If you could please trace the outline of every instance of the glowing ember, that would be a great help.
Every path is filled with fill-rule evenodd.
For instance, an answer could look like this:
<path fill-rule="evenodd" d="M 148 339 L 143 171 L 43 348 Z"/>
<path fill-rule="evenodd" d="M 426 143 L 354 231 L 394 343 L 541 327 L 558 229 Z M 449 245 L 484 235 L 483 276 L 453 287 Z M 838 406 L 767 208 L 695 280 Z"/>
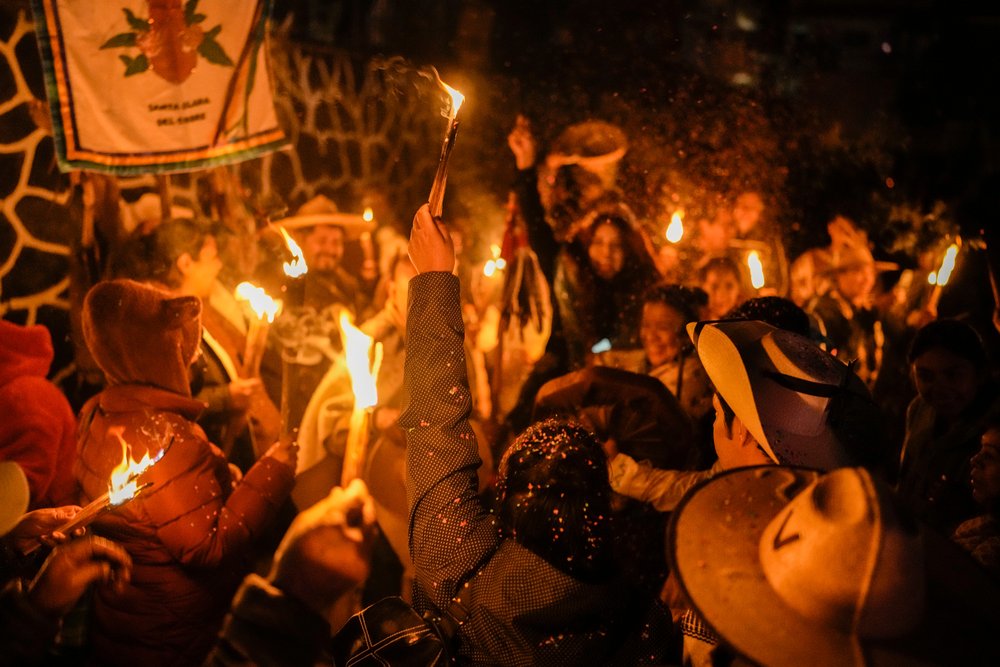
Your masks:
<path fill-rule="evenodd" d="M 259 320 L 265 319 L 272 324 L 276 316 L 281 309 L 282 303 L 280 300 L 276 300 L 269 296 L 265 290 L 248 282 L 242 282 L 237 287 L 235 291 L 236 299 L 247 301 Z"/>
<path fill-rule="evenodd" d="M 672 243 L 677 243 L 682 239 L 684 232 L 683 221 L 682 223 L 683 213 L 680 211 L 675 211 L 671 218 L 671 222 L 667 228 L 665 234 L 665 238 Z"/>
<path fill-rule="evenodd" d="M 293 256 L 293 261 L 283 263 L 283 268 L 286 275 L 290 277 L 295 278 L 307 273 L 308 269 L 303 253 L 300 247 L 284 228 L 285 227 L 278 226 L 289 250 Z"/>
<path fill-rule="evenodd" d="M 750 273 L 751 283 L 755 290 L 763 287 L 765 283 L 763 268 L 758 252 L 755 250 L 749 252 L 747 258 L 747 263 Z"/>
<path fill-rule="evenodd" d="M 959 249 L 957 244 L 951 244 L 946 251 L 940 267 L 935 276 L 937 282 L 931 283 L 941 286 L 946 286 L 955 267 L 957 255 Z"/>
<path fill-rule="evenodd" d="M 374 219 L 374 215 L 373 211 L 371 207 L 366 207 L 363 213 L 362 217 L 365 222 L 370 222 Z"/>
<path fill-rule="evenodd" d="M 112 470 L 109 488 L 108 497 L 112 505 L 119 505 L 131 499 L 137 492 L 139 486 L 137 478 L 151 466 L 156 463 L 166 450 L 162 450 L 155 458 L 150 458 L 148 451 L 138 462 L 133 459 L 131 453 L 131 448 L 122 436 L 124 429 L 119 427 L 109 429 L 109 434 L 118 438 L 122 448 L 122 461 Z"/>
<path fill-rule="evenodd" d="M 353 325 L 350 316 L 346 311 L 342 311 L 340 317 L 340 326 L 343 336 L 346 361 L 355 399 L 354 411 L 374 407 L 378 402 L 376 380 L 381 359 L 381 344 L 376 344 L 375 363 L 371 362 L 370 355 L 372 347 L 372 338 Z"/>

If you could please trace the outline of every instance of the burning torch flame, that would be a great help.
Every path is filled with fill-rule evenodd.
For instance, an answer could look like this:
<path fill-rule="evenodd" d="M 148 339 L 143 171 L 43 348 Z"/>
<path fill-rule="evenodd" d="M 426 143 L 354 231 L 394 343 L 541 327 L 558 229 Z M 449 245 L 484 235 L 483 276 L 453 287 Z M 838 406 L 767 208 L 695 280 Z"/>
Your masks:
<path fill-rule="evenodd" d="M 681 211 L 675 211 L 672 215 L 670 223 L 665 232 L 665 238 L 672 243 L 677 243 L 682 239 L 684 231 L 682 219 L 683 216 Z"/>
<path fill-rule="evenodd" d="M 765 283 L 763 268 L 758 252 L 755 250 L 749 252 L 747 258 L 747 264 L 750 272 L 751 282 L 754 289 L 759 289 L 763 287 Z"/>
<path fill-rule="evenodd" d="M 363 213 L 362 217 L 365 222 L 370 222 L 374 219 L 374 215 L 372 207 L 366 207 Z"/>
<path fill-rule="evenodd" d="M 249 282 L 241 282 L 235 290 L 236 298 L 248 302 L 258 319 L 262 320 L 266 319 L 269 323 L 273 323 L 275 318 L 282 306 L 281 300 L 276 300 L 269 296 L 265 290 L 256 286 Z"/>
<path fill-rule="evenodd" d="M 450 118 L 454 118 L 457 114 L 465 99 L 465 96 L 461 93 L 448 85 L 442 81 L 441 84 L 451 98 L 451 106 L 449 114 Z"/>
<path fill-rule="evenodd" d="M 122 436 L 123 427 L 109 429 L 109 434 L 113 435 L 118 438 L 122 448 L 122 460 L 111 472 L 108 497 L 112 505 L 119 505 L 131 499 L 137 492 L 139 485 L 136 479 L 151 466 L 156 463 L 166 450 L 161 450 L 156 458 L 150 458 L 148 451 L 138 462 L 131 457 L 131 448 Z"/>
<path fill-rule="evenodd" d="M 340 326 L 343 336 L 346 361 L 355 400 L 354 410 L 364 409 L 373 407 L 378 403 L 376 380 L 381 363 L 382 347 L 380 343 L 375 346 L 374 362 L 370 361 L 369 355 L 372 347 L 372 338 L 353 325 L 350 316 L 346 311 L 342 311 L 340 317 Z"/>
<path fill-rule="evenodd" d="M 307 273 L 308 268 L 304 256 L 300 247 L 284 228 L 285 227 L 277 226 L 285 240 L 287 246 L 293 257 L 293 262 L 283 262 L 283 268 L 286 275 L 290 277 L 295 278 Z"/>
<path fill-rule="evenodd" d="M 928 277 L 929 284 L 943 286 L 947 284 L 954 269 L 959 248 L 957 244 L 951 244 L 946 251 L 940 267 L 938 271 L 930 273 Z"/>

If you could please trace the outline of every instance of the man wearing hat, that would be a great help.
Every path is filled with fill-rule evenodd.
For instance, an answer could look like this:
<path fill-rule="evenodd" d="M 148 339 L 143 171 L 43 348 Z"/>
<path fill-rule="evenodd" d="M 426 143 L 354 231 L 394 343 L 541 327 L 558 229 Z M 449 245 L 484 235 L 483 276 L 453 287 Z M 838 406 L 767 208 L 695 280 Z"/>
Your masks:
<path fill-rule="evenodd" d="M 374 229 L 374 222 L 366 221 L 359 215 L 340 213 L 334 203 L 321 193 L 301 206 L 295 216 L 282 220 L 280 224 L 295 235 L 299 241 L 309 270 L 303 278 L 303 305 L 312 307 L 318 312 L 333 305 L 347 308 L 357 319 L 368 304 L 368 298 L 357 278 L 344 269 L 343 262 L 346 242 Z"/>
<path fill-rule="evenodd" d="M 713 435 L 718 459 L 715 472 L 760 465 L 799 466 L 822 470 L 831 470 L 854 465 L 876 466 L 880 460 L 879 412 L 866 386 L 850 367 L 824 351 L 806 337 L 758 321 L 734 320 L 688 324 L 688 330 L 707 373 L 716 387 Z M 681 616 L 681 628 L 685 635 L 685 652 L 695 664 L 708 664 L 714 641 L 711 631 L 703 626 L 699 617 L 688 611 Z"/>
<path fill-rule="evenodd" d="M 799 465 L 824 470 L 850 465 L 877 466 L 881 460 L 880 413 L 868 389 L 850 367 L 823 350 L 805 336 L 754 320 L 728 320 L 688 324 L 688 330 L 703 366 L 717 392 L 713 399 L 716 415 L 712 435 L 718 459 L 710 471 L 653 470 L 619 454 L 611 460 L 611 481 L 615 491 L 649 503 L 661 511 L 671 511 L 692 486 L 723 470 L 754 465 Z"/>
<path fill-rule="evenodd" d="M 966 553 L 902 513 L 888 486 L 863 468 L 843 468 L 824 474 L 801 468 L 767 466 L 726 471 L 687 495 L 672 517 L 668 548 L 684 595 L 721 640 L 711 664 L 746 664 L 741 658 L 764 667 L 811 665 L 826 667 L 881 665 L 984 665 L 1000 663 L 1000 650 L 995 639 L 1000 620 L 996 601 L 1000 588 Z"/>

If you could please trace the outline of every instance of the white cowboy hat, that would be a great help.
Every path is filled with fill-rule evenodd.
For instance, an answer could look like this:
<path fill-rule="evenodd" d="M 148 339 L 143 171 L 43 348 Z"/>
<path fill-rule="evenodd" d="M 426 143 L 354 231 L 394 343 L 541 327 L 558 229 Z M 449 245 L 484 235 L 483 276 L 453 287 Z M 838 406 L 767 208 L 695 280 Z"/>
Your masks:
<path fill-rule="evenodd" d="M 898 512 L 890 489 L 862 468 L 844 468 L 825 474 L 801 468 L 763 466 L 726 471 L 688 493 L 675 511 L 669 530 L 668 547 L 681 588 L 697 613 L 725 643 L 755 663 L 769 667 L 808 665 L 823 667 L 914 664 L 996 664 L 998 649 L 991 631 L 999 621 L 995 604 L 998 588 L 966 553 Z"/>
<path fill-rule="evenodd" d="M 0 461 L 0 536 L 5 535 L 16 526 L 22 515 L 27 511 L 30 495 L 30 491 L 27 479 L 19 464 L 11 461 Z"/>
<path fill-rule="evenodd" d="M 810 339 L 759 321 L 723 320 L 714 322 L 688 323 L 688 331 L 704 368 L 719 394 L 732 409 L 772 460 L 778 464 L 806 466 L 826 470 L 859 463 L 867 458 L 853 443 L 841 441 L 834 427 L 848 418 L 856 416 L 869 419 L 878 414 L 869 390 L 849 366 L 821 349 Z"/>
<path fill-rule="evenodd" d="M 299 208 L 295 215 L 274 222 L 288 230 L 304 229 L 320 225 L 328 225 L 341 227 L 348 238 L 355 239 L 365 232 L 372 232 L 375 228 L 374 220 L 368 221 L 360 214 L 352 214 L 339 212 L 337 206 L 326 196 L 319 194 L 308 201 Z"/>

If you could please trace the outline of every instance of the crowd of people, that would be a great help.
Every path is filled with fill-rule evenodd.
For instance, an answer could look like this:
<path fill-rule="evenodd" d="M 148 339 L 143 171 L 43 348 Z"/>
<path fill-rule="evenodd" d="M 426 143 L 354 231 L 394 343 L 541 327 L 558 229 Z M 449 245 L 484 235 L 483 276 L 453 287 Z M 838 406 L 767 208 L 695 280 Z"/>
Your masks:
<path fill-rule="evenodd" d="M 888 287 L 867 235 L 845 216 L 829 221 L 830 243 L 790 259 L 759 192 L 748 190 L 699 212 L 683 242 L 653 239 L 616 186 L 615 164 L 624 150 L 616 127 L 603 151 L 572 143 L 607 129 L 597 122 L 567 133 L 544 156 L 527 120 L 520 117 L 507 139 L 516 169 L 502 249 L 491 260 L 503 279 L 492 293 L 461 250 L 462 228 L 420 207 L 407 239 L 318 197 L 278 224 L 298 243 L 308 270 L 302 277 L 285 277 L 257 254 L 277 233 L 266 226 L 248 247 L 228 227 L 185 212 L 139 227 L 111 256 L 107 278 L 90 287 L 79 314 L 86 349 L 105 381 L 77 412 L 47 376 L 53 353 L 46 329 L 0 322 L 0 468 L 4 580 L 0 664 L 178 665 L 345 664 L 365 650 L 383 664 L 620 665 L 801 664 L 996 664 L 1000 586 L 1000 391 L 979 319 L 940 318 L 926 290 Z M 378 345 L 377 402 L 362 423 L 362 460 L 350 461 L 359 434 L 342 315 Z M 351 640 L 366 617 L 390 609 L 415 611 L 416 623 L 442 630 L 405 645 Z M 283 296 L 285 310 L 269 329 L 261 360 L 246 339 L 261 333 L 234 288 L 247 279 Z M 145 457 L 151 462 L 133 479 L 142 489 L 76 525 L 82 506 L 102 503 L 119 463 Z M 416 655 L 435 636 L 443 651 Z"/>

